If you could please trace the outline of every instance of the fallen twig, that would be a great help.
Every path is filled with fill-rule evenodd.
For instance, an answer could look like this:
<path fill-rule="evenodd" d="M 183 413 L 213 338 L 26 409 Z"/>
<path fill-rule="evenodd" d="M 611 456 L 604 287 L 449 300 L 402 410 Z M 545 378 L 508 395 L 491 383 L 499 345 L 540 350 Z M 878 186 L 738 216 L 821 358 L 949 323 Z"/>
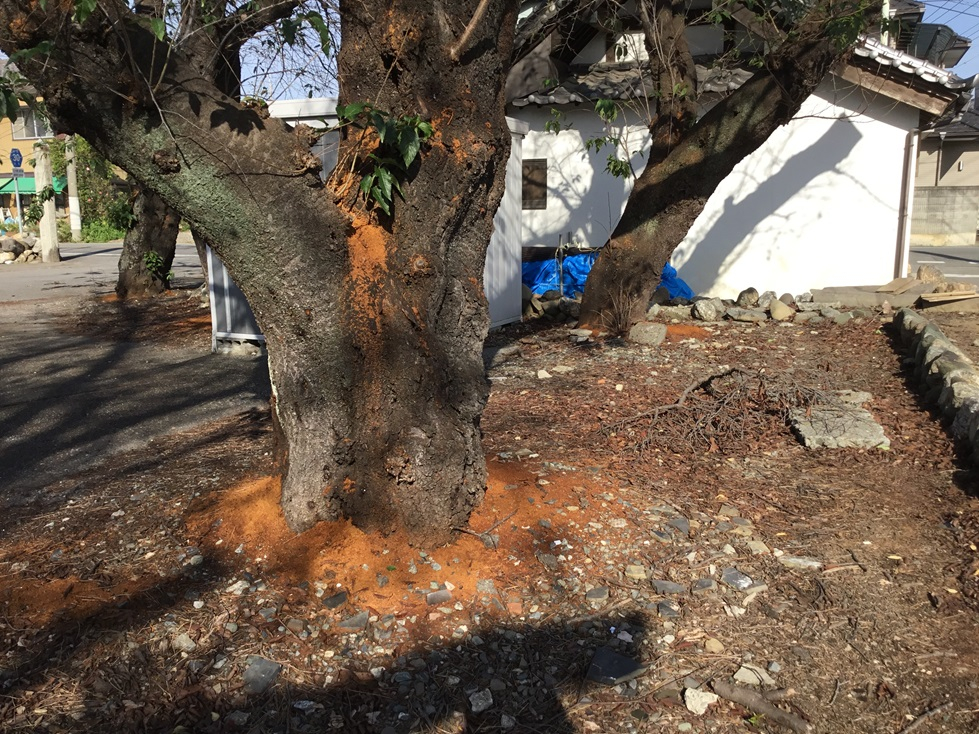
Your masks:
<path fill-rule="evenodd" d="M 939 706 L 933 708 L 921 714 L 912 722 L 898 732 L 896 734 L 909 734 L 915 730 L 920 726 L 928 719 L 940 713 L 949 709 L 953 706 L 953 702 L 949 701 Z"/>
<path fill-rule="evenodd" d="M 743 706 L 755 713 L 763 715 L 772 721 L 788 728 L 798 734 L 807 734 L 813 731 L 812 725 L 798 716 L 778 708 L 764 698 L 760 693 L 743 687 L 730 684 L 723 681 L 715 680 L 710 684 L 716 694 L 728 700 Z"/>
<path fill-rule="evenodd" d="M 835 683 L 835 688 L 828 705 L 833 705 L 837 698 L 841 688 L 841 682 L 838 678 Z"/>

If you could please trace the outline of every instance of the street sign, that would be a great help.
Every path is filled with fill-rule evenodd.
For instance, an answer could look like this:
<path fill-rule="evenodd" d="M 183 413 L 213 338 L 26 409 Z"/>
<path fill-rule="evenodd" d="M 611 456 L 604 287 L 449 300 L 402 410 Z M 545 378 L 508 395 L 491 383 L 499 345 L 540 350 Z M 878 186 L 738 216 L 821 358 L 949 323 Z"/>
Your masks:
<path fill-rule="evenodd" d="M 13 167 L 17 168 L 21 167 L 23 162 L 23 157 L 21 151 L 17 148 L 12 148 L 10 152 L 10 161 Z"/>
<path fill-rule="evenodd" d="M 14 166 L 16 167 L 13 167 L 11 176 L 14 178 L 20 178 L 26 176 L 23 168 Z"/>

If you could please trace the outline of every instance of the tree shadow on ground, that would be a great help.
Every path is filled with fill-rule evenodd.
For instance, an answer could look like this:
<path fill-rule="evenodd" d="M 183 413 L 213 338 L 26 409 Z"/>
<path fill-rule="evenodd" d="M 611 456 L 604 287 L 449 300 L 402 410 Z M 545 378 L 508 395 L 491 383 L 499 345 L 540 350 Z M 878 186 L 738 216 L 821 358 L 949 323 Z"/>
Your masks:
<path fill-rule="evenodd" d="M 602 685 L 586 678 L 597 650 L 608 647 L 634 668 L 647 626 L 641 613 L 608 610 L 574 620 L 524 624 L 502 617 L 453 639 L 424 639 L 424 622 L 397 648 L 397 657 L 380 664 L 372 660 L 373 646 L 383 643 L 395 620 L 373 616 L 364 629 L 348 634 L 334 628 L 313 639 L 272 624 L 257 630 L 244 623 L 230 632 L 219 614 L 213 625 L 192 631 L 197 646 L 181 653 L 172 641 L 185 626 L 167 622 L 178 605 L 223 583 L 230 569 L 210 563 L 189 567 L 130 596 L 88 608 L 83 616 L 58 619 L 24 638 L 18 650 L 8 654 L 0 685 L 7 702 L 60 679 L 73 700 L 61 710 L 41 709 L 47 730 L 81 732 L 133 731 L 148 732 L 341 732 L 395 734 L 403 732 L 534 732 L 538 734 L 572 734 L 571 709 Z M 31 730 L 32 713 L 0 705 L 0 728 Z M 263 691 L 249 690 L 252 665 L 271 665 L 270 685 Z M 151 627 L 166 627 L 163 637 L 145 633 Z M 627 683 L 616 703 L 628 705 Z"/>

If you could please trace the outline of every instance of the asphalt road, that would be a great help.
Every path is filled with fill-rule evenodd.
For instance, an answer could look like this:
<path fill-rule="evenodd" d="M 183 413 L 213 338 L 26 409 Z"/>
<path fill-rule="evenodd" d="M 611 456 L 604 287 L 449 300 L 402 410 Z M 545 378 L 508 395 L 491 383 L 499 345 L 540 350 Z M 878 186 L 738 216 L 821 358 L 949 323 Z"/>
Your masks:
<path fill-rule="evenodd" d="M 948 280 L 966 282 L 979 286 L 979 246 L 961 246 L 957 247 L 913 247 L 910 251 L 910 258 L 912 274 L 916 273 L 919 265 L 925 264 L 932 265 L 942 271 Z"/>
<path fill-rule="evenodd" d="M 120 245 L 64 245 L 62 263 L 0 266 L 0 509 L 29 501 L 44 486 L 55 492 L 73 475 L 97 465 L 119 451 L 141 448 L 156 437 L 268 404 L 270 390 L 266 360 L 213 355 L 207 349 L 162 348 L 152 343 L 104 341 L 66 333 L 58 328 L 60 317 L 82 297 L 113 291 Z M 194 246 L 179 246 L 174 276 L 186 286 L 204 281 Z"/>
<path fill-rule="evenodd" d="M 67 243 L 60 246 L 62 261 L 58 263 L 13 264 L 0 266 L 0 301 L 19 301 L 89 294 L 112 291 L 115 285 L 122 246 L 118 243 Z M 173 267 L 175 285 L 191 286 L 203 284 L 204 278 L 195 246 L 191 244 L 178 244 Z"/>

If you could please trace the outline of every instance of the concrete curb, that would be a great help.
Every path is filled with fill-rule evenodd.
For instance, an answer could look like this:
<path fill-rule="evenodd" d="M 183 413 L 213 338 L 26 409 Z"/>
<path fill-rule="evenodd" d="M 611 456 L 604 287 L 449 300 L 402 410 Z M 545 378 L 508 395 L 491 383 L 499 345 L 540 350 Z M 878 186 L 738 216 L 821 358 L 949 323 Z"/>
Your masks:
<path fill-rule="evenodd" d="M 979 369 L 966 354 L 952 343 L 936 325 L 924 316 L 905 307 L 895 314 L 893 322 L 898 329 L 903 343 L 915 365 L 914 373 L 928 401 L 937 403 L 943 414 L 951 420 L 951 432 L 954 438 L 967 440 L 972 451 L 972 462 L 979 465 Z"/>

